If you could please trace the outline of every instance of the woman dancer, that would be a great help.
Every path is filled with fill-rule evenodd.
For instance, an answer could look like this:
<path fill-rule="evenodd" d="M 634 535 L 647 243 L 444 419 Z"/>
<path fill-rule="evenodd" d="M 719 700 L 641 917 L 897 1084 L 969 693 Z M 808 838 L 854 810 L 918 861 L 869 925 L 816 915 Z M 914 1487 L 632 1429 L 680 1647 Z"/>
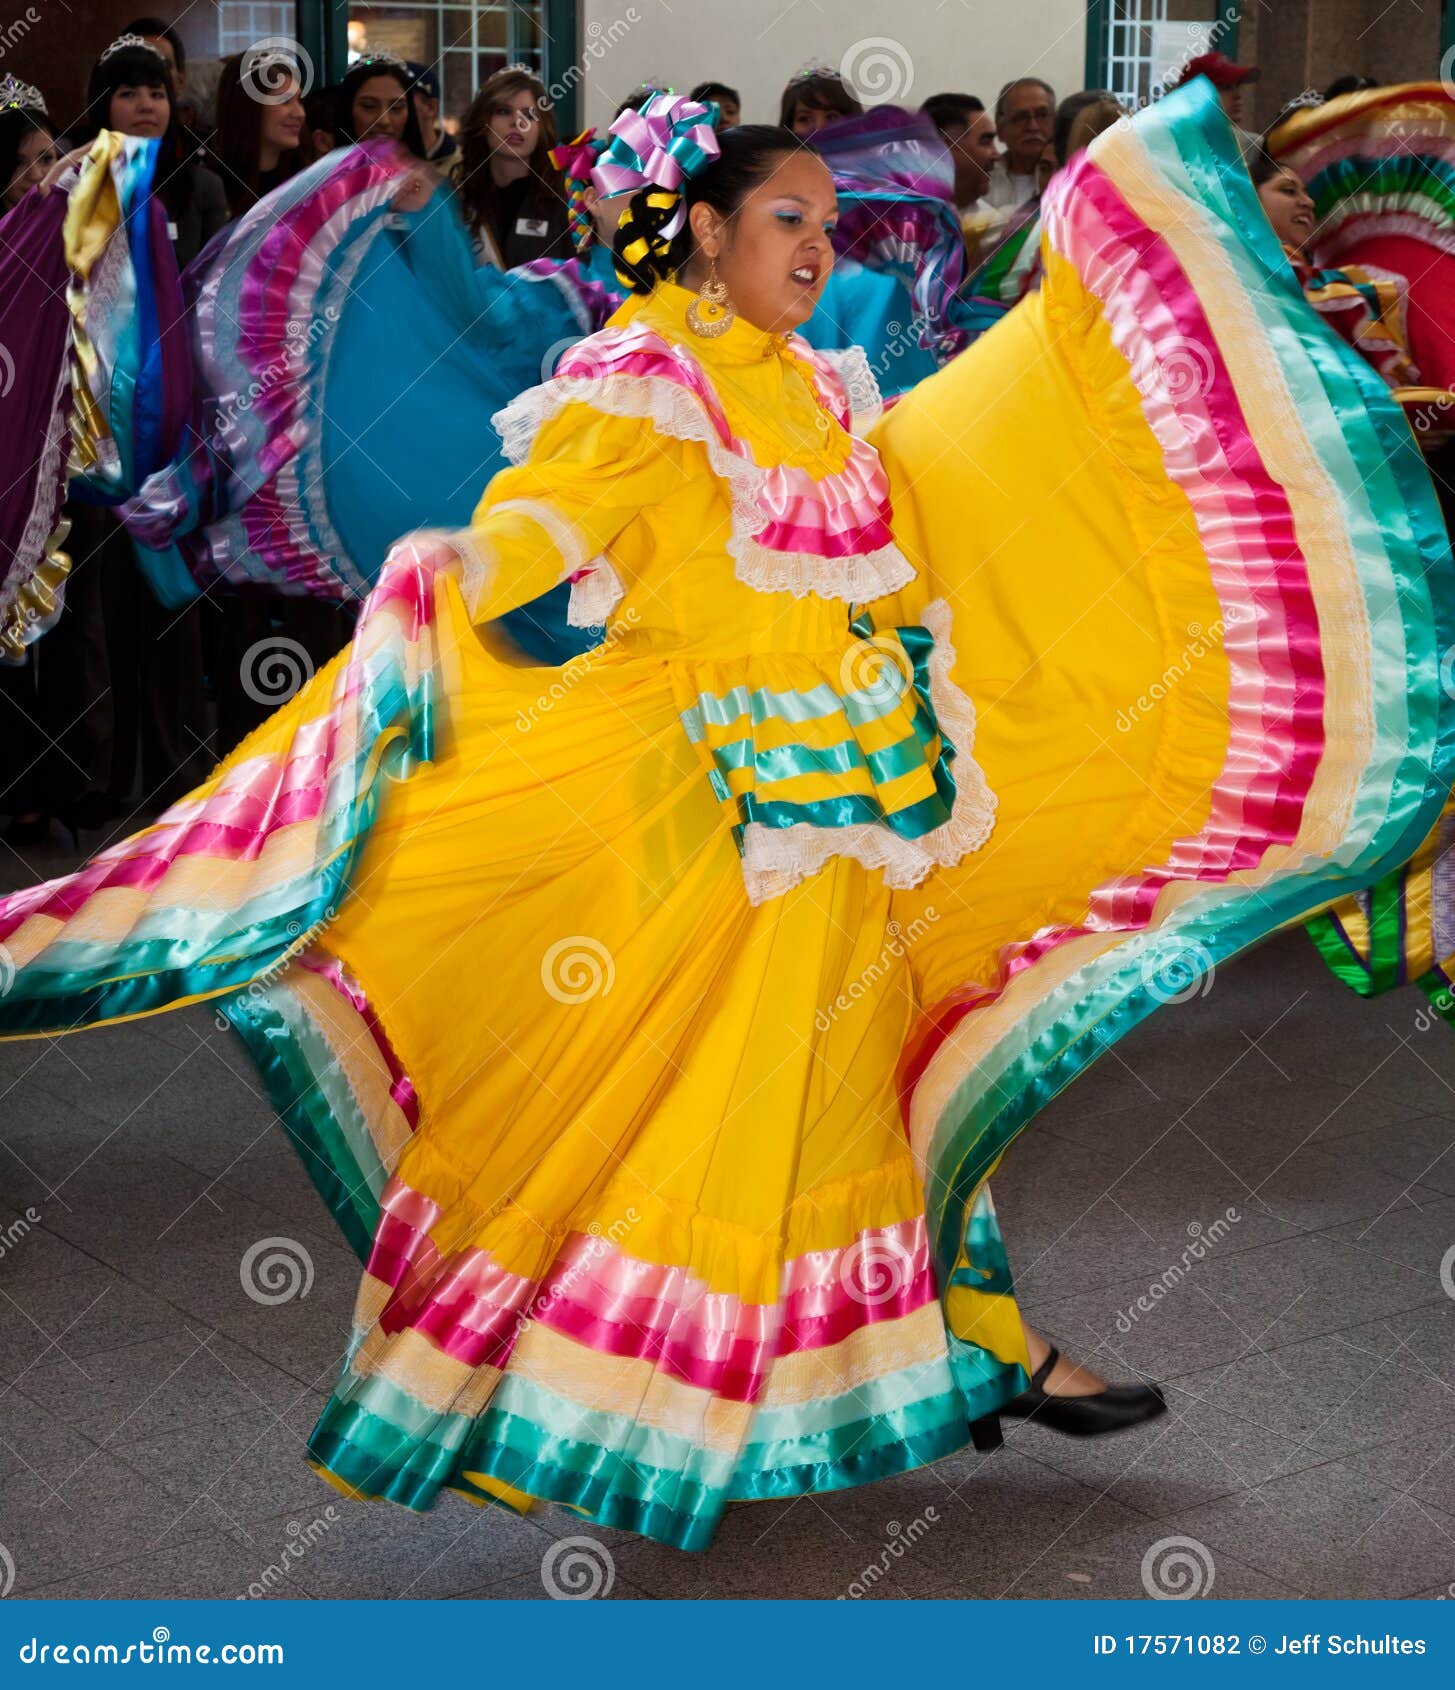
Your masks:
<path fill-rule="evenodd" d="M 1000 329 L 906 398 L 881 427 L 881 454 L 847 433 L 848 397 L 832 367 L 794 338 L 831 265 L 832 179 L 786 132 L 741 127 L 636 197 L 616 241 L 638 293 L 500 421 L 515 467 L 494 479 L 467 529 L 401 542 L 368 604 L 353 644 L 166 819 L 69 878 L 0 900 L 0 936 L 15 970 L 0 1026 L 19 1033 L 120 1018 L 214 995 L 260 1059 L 281 1114 L 367 1266 L 346 1366 L 310 1441 L 310 1461 L 349 1494 L 429 1507 L 443 1487 L 520 1510 L 545 1500 L 684 1548 L 706 1545 L 727 1502 L 833 1489 L 908 1470 L 963 1446 L 1026 1386 L 1029 1356 L 983 1186 L 1016 1130 L 1104 1047 L 1203 969 L 1396 862 L 1427 827 L 1452 770 L 1455 714 L 1429 659 L 1446 638 L 1451 559 L 1422 527 L 1431 493 L 1381 384 L 1283 292 L 1273 236 L 1244 247 L 1253 194 L 1217 106 L 1196 89 L 1160 104 L 1076 165 L 1047 208 L 1047 285 Z M 538 677 L 497 661 L 473 629 L 562 580 L 612 635 L 543 697 Z M 1110 724 L 1185 651 L 1190 627 L 1219 630 L 1176 696 Z M 1195 392 L 1166 378 L 1198 336 L 1210 373 Z M 973 445 L 962 425 L 968 392 L 982 408 Z"/>

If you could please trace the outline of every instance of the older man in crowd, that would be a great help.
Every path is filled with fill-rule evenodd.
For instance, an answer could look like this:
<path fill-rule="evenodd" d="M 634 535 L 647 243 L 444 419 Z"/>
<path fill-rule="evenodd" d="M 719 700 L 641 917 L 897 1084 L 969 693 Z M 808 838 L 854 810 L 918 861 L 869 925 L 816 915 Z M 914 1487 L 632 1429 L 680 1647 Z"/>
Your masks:
<path fill-rule="evenodd" d="M 1056 103 L 1054 88 L 1040 78 L 1026 77 L 1008 83 L 1001 91 L 995 106 L 996 133 L 1005 150 L 993 169 L 986 197 L 991 206 L 1001 209 L 1017 207 L 1035 196 L 1038 191 L 1037 166 L 1041 155 L 1052 138 Z"/>

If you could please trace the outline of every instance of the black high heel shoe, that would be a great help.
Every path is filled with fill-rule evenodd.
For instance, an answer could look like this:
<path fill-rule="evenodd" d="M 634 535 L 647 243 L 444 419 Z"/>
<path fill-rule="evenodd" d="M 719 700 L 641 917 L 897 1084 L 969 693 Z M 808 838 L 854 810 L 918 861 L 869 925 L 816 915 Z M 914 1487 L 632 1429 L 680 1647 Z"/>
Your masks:
<path fill-rule="evenodd" d="M 1044 1361 L 1036 1370 L 1027 1389 L 1001 1407 L 997 1415 L 1030 1419 L 1064 1434 L 1074 1436 L 1094 1436 L 1122 1430 L 1155 1418 L 1167 1410 L 1164 1392 L 1155 1384 L 1111 1385 L 1092 1395 L 1052 1395 L 1044 1386 L 1061 1353 L 1051 1345 Z M 995 1447 L 984 1444 L 975 1436 L 976 1448 Z M 983 1422 L 972 1423 L 972 1436 Z"/>

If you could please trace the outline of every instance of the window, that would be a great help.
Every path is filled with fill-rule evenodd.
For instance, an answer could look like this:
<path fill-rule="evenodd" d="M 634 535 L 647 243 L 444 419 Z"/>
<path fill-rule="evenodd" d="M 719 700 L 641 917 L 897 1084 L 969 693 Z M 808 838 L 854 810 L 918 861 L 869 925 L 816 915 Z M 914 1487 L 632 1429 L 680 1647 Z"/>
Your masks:
<path fill-rule="evenodd" d="M 1089 0 L 1088 15 L 1087 86 L 1107 88 L 1129 107 L 1137 110 L 1174 84 L 1186 62 L 1215 46 L 1232 56 L 1236 56 L 1239 6 L 1228 1 L 1209 0 L 1204 19 L 1187 19 L 1185 5 L 1178 8 L 1183 17 L 1168 19 L 1168 0 Z"/>
<path fill-rule="evenodd" d="M 296 8 L 289 0 L 222 0 L 217 7 L 217 30 L 216 55 L 221 58 L 245 51 L 254 43 L 272 37 L 292 38 L 295 33 L 294 21 Z"/>
<path fill-rule="evenodd" d="M 443 113 L 450 118 L 459 118 L 482 82 L 509 64 L 523 64 L 544 78 L 541 22 L 542 0 L 479 0 L 474 4 L 450 4 L 445 0 L 395 0 L 388 4 L 360 4 L 348 6 L 350 62 L 364 48 L 386 48 L 403 58 L 435 66 L 441 77 Z"/>

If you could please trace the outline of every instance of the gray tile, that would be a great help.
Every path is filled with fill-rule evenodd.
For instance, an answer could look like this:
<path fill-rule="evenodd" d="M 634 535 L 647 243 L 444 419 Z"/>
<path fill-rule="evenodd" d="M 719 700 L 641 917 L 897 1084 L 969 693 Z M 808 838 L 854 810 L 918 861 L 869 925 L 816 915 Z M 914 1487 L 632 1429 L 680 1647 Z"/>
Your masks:
<path fill-rule="evenodd" d="M 927 1594 L 932 1587 L 928 1568 L 951 1528 L 942 1521 L 922 1540 L 916 1530 L 911 1551 L 896 1558 L 884 1543 L 858 1533 L 854 1521 L 834 1517 L 824 1505 L 843 1497 L 805 1496 L 788 1501 L 747 1504 L 728 1508 L 707 1551 L 688 1553 L 644 1540 L 630 1540 L 620 1546 L 603 1538 L 594 1526 L 582 1525 L 580 1533 L 599 1539 L 613 1555 L 618 1571 L 643 1592 L 659 1599 L 759 1600 L 828 1599 L 859 1594 L 906 1599 Z M 862 1488 L 897 1493 L 900 1480 Z M 906 1529 L 914 1526 L 915 1512 L 909 1508 L 897 1523 Z"/>
<path fill-rule="evenodd" d="M 16 1564 L 16 1594 L 27 1595 L 36 1587 L 107 1564 L 159 1554 L 209 1534 L 209 1521 L 198 1511 L 177 1505 L 130 1467 L 101 1453 L 78 1468 L 70 1480 L 29 1472 L 5 1479 L 0 1538 Z"/>
<path fill-rule="evenodd" d="M 1431 1297 L 1423 1275 L 1399 1265 L 1372 1258 L 1365 1250 L 1315 1234 L 1211 1260 L 1205 1266 L 1205 1286 L 1228 1318 L 1243 1327 L 1260 1348 L 1268 1349 L 1417 1306 Z"/>
<path fill-rule="evenodd" d="M 185 1544 L 70 1575 L 27 1592 L 32 1597 L 43 1600 L 196 1599 L 237 1599 L 310 1600 L 309 1596 L 288 1579 L 285 1572 L 260 1584 L 254 1560 L 237 1544 L 220 1535 L 204 1534 Z"/>
<path fill-rule="evenodd" d="M 1455 1241 L 1455 1199 L 1442 1198 L 1422 1204 L 1418 1209 L 1400 1208 L 1385 1215 L 1352 1222 L 1330 1229 L 1330 1237 L 1365 1251 L 1383 1261 L 1397 1264 L 1423 1277 L 1431 1300 L 1442 1293 L 1441 1269 L 1446 1252 Z"/>
<path fill-rule="evenodd" d="M 1342 1138 L 1333 1152 L 1346 1161 L 1350 1175 L 1357 1180 L 1363 1180 L 1372 1168 L 1381 1175 L 1443 1194 L 1455 1194 L 1455 1121 L 1434 1116 L 1373 1127 Z"/>
<path fill-rule="evenodd" d="M 216 1511 L 220 1523 L 232 1526 L 275 1518 L 291 1509 L 307 1507 L 318 1499 L 320 1478 L 306 1465 L 307 1441 L 326 1399 L 309 1392 L 279 1413 L 250 1409 L 219 1422 L 189 1426 L 161 1437 L 130 1441 L 122 1432 L 108 1446 L 110 1453 L 148 1476 L 169 1495 L 188 1501 L 201 1500 Z"/>
<path fill-rule="evenodd" d="M 1248 1204 L 1249 1212 L 1270 1215 L 1303 1231 L 1333 1227 L 1348 1221 L 1416 1211 L 1421 1205 L 1440 1200 L 1440 1192 L 1385 1173 L 1370 1165 L 1360 1165 L 1330 1151 L 1302 1145 L 1254 1182 Z"/>
<path fill-rule="evenodd" d="M 1235 1400 L 1231 1390 L 1215 1400 L 1184 1381 L 1167 1388 L 1168 1412 L 1158 1419 L 1114 1435 L 1089 1438 L 1068 1437 L 1030 1421 L 1018 1435 L 1016 1449 L 1149 1517 L 1175 1517 L 1180 1511 L 1328 1458 L 1299 1442 L 1295 1432 L 1261 1421 L 1255 1411 L 1245 1414 L 1227 1406 Z"/>
<path fill-rule="evenodd" d="M 591 1600 L 640 1601 L 653 1599 L 622 1576 L 615 1565 L 614 1556 L 609 1562 L 601 1553 L 600 1540 L 594 1538 L 554 1560 L 543 1558 L 542 1569 L 534 1574 L 522 1573 L 458 1595 L 457 1600 L 513 1601 L 524 1600 Z M 553 1579 L 553 1589 L 547 1589 L 547 1578 Z"/>
<path fill-rule="evenodd" d="M 1413 1114 L 1455 1114 L 1455 1042 L 1445 1024 L 1432 1020 L 1422 995 L 1413 991 L 1395 993 L 1368 1004 L 1370 1028 L 1362 1039 L 1332 1042 L 1323 1059 L 1329 1077 L 1351 1085 L 1367 1085 L 1391 1100 L 1409 1107 Z"/>
<path fill-rule="evenodd" d="M 171 1077 L 184 1073 L 196 1058 L 151 1039 L 132 1023 L 85 1029 L 74 1035 L 29 1043 L 38 1044 L 40 1052 L 25 1069 L 29 1083 L 62 1103 L 70 1104 L 113 1124 L 131 1124 L 144 1114 Z M 200 1087 L 204 1077 L 200 1067 L 186 1077 Z"/>
<path fill-rule="evenodd" d="M 1391 1442 L 1358 1451 L 1348 1457 L 1350 1466 L 1390 1488 L 1455 1516 L 1455 1420 L 1438 1426 L 1421 1426 Z"/>
<path fill-rule="evenodd" d="M 1338 1461 L 1270 1482 L 1238 1496 L 1222 1499 L 1179 1516 L 1177 1530 L 1206 1544 L 1216 1554 L 1223 1550 L 1314 1598 L 1348 1600 L 1398 1598 L 1430 1587 L 1432 1578 L 1455 1577 L 1455 1518 L 1373 1480 L 1346 1461 Z"/>
<path fill-rule="evenodd" d="M 181 1172 L 178 1166 L 149 1142 L 141 1115 L 121 1126 L 83 1103 L 56 1097 L 40 1086 L 23 1081 L 16 1084 L 5 1099 L 4 1125 L 0 1137 L 5 1149 L 66 1201 L 165 1181 Z"/>
<path fill-rule="evenodd" d="M 17 1475 L 34 1474 L 58 1481 L 66 1479 L 99 1453 L 99 1446 L 73 1429 L 53 1413 L 25 1396 L 19 1386 L 0 1386 L 0 1485 Z"/>
<path fill-rule="evenodd" d="M 848 1529 L 862 1548 L 866 1567 L 882 1566 L 908 1594 L 947 1582 L 966 1595 L 990 1595 L 990 1585 L 1030 1565 L 1055 1548 L 1079 1544 L 1138 1525 L 1145 1517 L 1123 1502 L 1021 1453 L 1031 1447 L 1029 1439 L 1017 1438 L 1001 1450 L 984 1455 L 969 1450 L 885 1483 L 869 1485 L 815 1499 L 831 1521 Z"/>
<path fill-rule="evenodd" d="M 23 1375 L 24 1393 L 98 1443 L 131 1441 L 229 1418 L 264 1406 L 281 1412 L 300 1396 L 300 1384 L 219 1334 L 179 1322 L 170 1334 L 76 1359 L 53 1351 Z"/>
<path fill-rule="evenodd" d="M 52 1282 L 33 1280 L 12 1288 L 0 1281 L 0 1377 L 23 1382 L 38 1365 L 65 1358 L 81 1358 L 173 1330 L 179 1317 L 176 1310 L 121 1274 L 105 1266 L 94 1264 Z"/>
<path fill-rule="evenodd" d="M 389 1501 L 357 1502 L 345 1498 L 319 1477 L 315 1503 L 279 1518 L 243 1527 L 239 1537 L 261 1567 L 285 1565 L 290 1579 L 315 1597 L 341 1599 L 435 1599 L 461 1594 L 516 1575 L 540 1576 L 541 1561 L 554 1542 L 527 1519 L 447 1493 L 430 1512 L 416 1513 Z"/>
<path fill-rule="evenodd" d="M 1229 1365 L 1182 1377 L 1175 1386 L 1180 1397 L 1204 1408 L 1237 1416 L 1290 1444 L 1285 1472 L 1351 1453 L 1429 1425 L 1455 1425 L 1455 1388 L 1430 1371 L 1422 1371 L 1397 1337 L 1377 1325 L 1352 1334 L 1337 1333 L 1245 1357 Z M 1279 1476 L 1276 1465 L 1265 1476 Z"/>
<path fill-rule="evenodd" d="M 1150 1278 L 1197 1259 L 1188 1247 L 1233 1207 L 1242 1218 L 1219 1235 L 1219 1252 L 1246 1249 L 1294 1234 L 1295 1226 L 1271 1213 L 1266 1204 L 1249 1204 L 1245 1185 L 1180 1127 L 1149 1131 L 1145 1152 L 1120 1157 L 1042 1140 L 1034 1162 L 1010 1157 L 994 1179 L 994 1193 L 1020 1296 L 1029 1301 L 1112 1283 L 1135 1273 Z"/>
<path fill-rule="evenodd" d="M 274 1120 L 246 1145 L 240 1145 L 234 1159 L 218 1172 L 221 1182 L 236 1192 L 318 1234 L 334 1235 L 336 1224 L 331 1213 L 315 1189 L 304 1162 L 287 1137 L 281 1124 Z"/>
<path fill-rule="evenodd" d="M 1145 1375 L 1165 1380 L 1378 1317 L 1411 1310 L 1430 1299 L 1426 1279 L 1420 1274 L 1323 1235 L 1311 1234 L 1228 1255 L 1211 1255 L 1158 1297 L 1148 1279 L 1131 1279 L 1081 1295 L 1037 1300 L 1023 1311 L 1031 1323 L 1059 1340 L 1072 1354 L 1111 1376 Z M 1150 1301 L 1146 1310 L 1138 1308 L 1138 1299 Z"/>
<path fill-rule="evenodd" d="M 37 1202 L 17 1211 L 0 1211 L 0 1293 L 12 1294 L 36 1282 L 53 1283 L 71 1274 L 96 1267 L 95 1259 L 50 1230 L 46 1223 L 47 1209 Z"/>
<path fill-rule="evenodd" d="M 1077 1600 L 1149 1600 L 1160 1591 L 1164 1600 L 1298 1600 L 1299 1593 L 1277 1579 L 1242 1562 L 1226 1551 L 1174 1541 L 1182 1535 L 1175 1527 L 1148 1521 L 1126 1530 L 1080 1544 L 1058 1545 L 997 1581 L 993 1576 L 983 1582 L 993 1598 Z M 946 1595 L 960 1594 L 953 1582 L 947 1580 Z"/>

